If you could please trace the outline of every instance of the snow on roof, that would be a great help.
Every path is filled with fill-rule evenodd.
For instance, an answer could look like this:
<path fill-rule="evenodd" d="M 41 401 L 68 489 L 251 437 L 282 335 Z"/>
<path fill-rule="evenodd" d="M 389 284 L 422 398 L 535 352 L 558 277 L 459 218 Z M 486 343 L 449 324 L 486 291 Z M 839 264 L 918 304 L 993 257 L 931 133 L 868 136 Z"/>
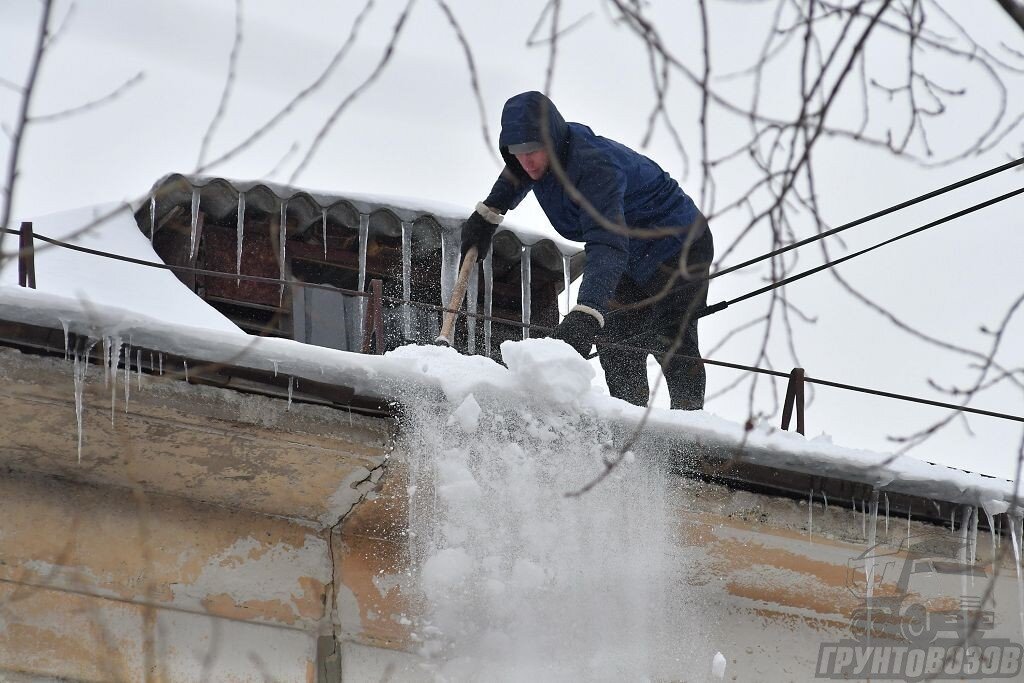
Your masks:
<path fill-rule="evenodd" d="M 181 179 L 198 188 L 221 184 L 231 187 L 236 193 L 248 193 L 258 188 L 264 188 L 281 200 L 288 200 L 301 197 L 309 199 L 324 209 L 343 202 L 351 204 L 362 213 L 369 213 L 386 208 L 404 221 L 414 221 L 424 215 L 433 216 L 441 226 L 448 230 L 458 231 L 474 208 L 425 199 L 377 194 L 320 191 L 301 189 L 262 180 L 247 180 L 229 179 L 217 176 L 187 175 L 174 173 L 163 177 L 154 184 L 154 192 L 158 192 L 161 187 Z M 506 231 L 515 235 L 523 245 L 531 246 L 544 242 L 551 242 L 562 255 L 572 256 L 583 252 L 582 244 L 567 240 L 557 235 L 510 221 L 503 221 L 498 232 Z"/>
<path fill-rule="evenodd" d="M 591 411 L 599 422 L 630 431 L 643 422 L 644 443 L 658 447 L 707 448 L 736 452 L 744 462 L 858 482 L 933 499 L 974 504 L 997 510 L 1013 498 L 1014 490 L 1010 481 L 926 463 L 918 459 L 840 447 L 826 437 L 810 438 L 761 426 L 747 432 L 743 426 L 703 411 L 689 412 L 654 409 L 649 412 L 592 390 L 588 381 L 594 369 L 563 343 L 547 339 L 503 343 L 502 350 L 508 368 L 482 356 L 463 356 L 451 349 L 431 346 L 407 346 L 382 356 L 345 352 L 283 339 L 248 336 L 180 283 L 171 272 L 51 247 L 36 250 L 37 290 L 17 286 L 17 261 L 11 258 L 0 271 L 0 319 L 73 332 L 93 339 L 118 338 L 147 349 L 204 361 L 284 374 L 290 377 L 353 387 L 359 395 L 390 400 L 406 395 L 410 388 L 430 392 L 457 405 L 470 394 L 502 396 L 511 401 L 544 392 L 554 409 Z M 159 260 L 136 225 L 129 208 L 112 206 L 54 214 L 33 222 L 36 232 L 90 247 L 147 260 Z M 102 210 L 116 209 L 112 217 L 81 235 L 73 234 Z"/>
<path fill-rule="evenodd" d="M 93 312 L 109 322 L 119 314 L 124 320 L 134 320 L 141 316 L 154 320 L 229 333 L 244 334 L 239 328 L 190 290 L 168 270 L 146 267 L 37 242 L 35 251 L 36 295 L 47 294 L 55 300 L 67 300 L 71 312 L 67 317 L 88 318 Z M 93 249 L 152 262 L 162 262 L 139 229 L 129 206 L 115 203 L 51 214 L 32 220 L 35 233 Z M 18 288 L 18 260 L 7 259 L 0 271 L 0 290 L 5 300 L 9 295 L 8 287 Z M 97 222 L 97 218 L 110 214 L 108 218 Z"/>

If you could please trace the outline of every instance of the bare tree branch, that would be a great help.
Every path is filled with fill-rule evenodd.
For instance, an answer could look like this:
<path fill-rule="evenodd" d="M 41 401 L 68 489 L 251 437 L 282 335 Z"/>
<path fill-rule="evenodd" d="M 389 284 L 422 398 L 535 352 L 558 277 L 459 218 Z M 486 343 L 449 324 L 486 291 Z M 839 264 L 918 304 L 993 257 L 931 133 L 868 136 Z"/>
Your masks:
<path fill-rule="evenodd" d="M 305 155 L 299 163 L 287 181 L 292 184 L 305 169 L 336 122 L 345 109 L 376 81 L 389 63 L 393 55 L 403 28 L 416 0 L 409 0 L 399 16 L 394 27 L 389 41 L 380 60 L 371 74 L 345 98 L 331 114 L 317 133 Z"/>
<path fill-rule="evenodd" d="M 472 51 L 464 32 L 447 2 L 443 0 L 436 0 L 452 27 L 463 49 L 469 71 L 472 90 L 477 104 L 481 125 L 481 129 L 485 146 L 492 158 L 497 159 L 487 123 L 486 111 L 479 83 L 478 75 Z"/>
<path fill-rule="evenodd" d="M 264 136 L 289 114 L 303 101 L 315 92 L 320 89 L 348 53 L 357 38 L 360 27 L 370 12 L 375 0 L 367 0 L 363 8 L 357 16 L 345 41 L 324 70 L 305 88 L 294 97 L 281 109 L 239 143 L 211 161 L 197 167 L 196 172 L 201 173 L 206 171 L 215 166 L 230 160 L 248 148 L 256 141 Z"/>
<path fill-rule="evenodd" d="M 52 9 L 52 0 L 43 0 L 36 39 L 29 70 L 13 132 L 11 147 L 8 153 L 8 162 L 6 172 L 6 185 L 3 197 L 3 209 L 0 215 L 0 227 L 9 229 L 19 171 L 19 160 L 24 137 L 29 120 L 29 112 L 42 61 L 44 56 L 49 21 Z M 0 255 L 5 235 L 0 232 Z"/>
<path fill-rule="evenodd" d="M 144 79 L 144 72 L 138 72 L 111 92 L 98 98 L 74 107 L 54 113 L 32 116 L 30 120 L 34 123 L 49 123 L 62 120 L 110 103 L 121 96 Z"/>
<path fill-rule="evenodd" d="M 198 157 L 197 166 L 202 167 L 215 131 L 225 113 L 228 100 L 232 91 L 237 71 L 237 62 L 243 38 L 243 0 L 235 0 L 235 28 L 233 45 L 229 56 L 227 73 L 223 90 L 214 115 L 203 136 Z"/>

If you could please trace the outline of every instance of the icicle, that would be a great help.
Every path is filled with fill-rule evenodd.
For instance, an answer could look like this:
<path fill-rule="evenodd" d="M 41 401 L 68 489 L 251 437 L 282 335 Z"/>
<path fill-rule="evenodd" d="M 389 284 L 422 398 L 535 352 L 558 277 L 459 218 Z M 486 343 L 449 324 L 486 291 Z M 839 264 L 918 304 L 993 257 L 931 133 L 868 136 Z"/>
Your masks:
<path fill-rule="evenodd" d="M 879 493 L 876 488 L 872 493 L 870 514 L 871 520 L 867 535 L 867 544 L 869 551 L 865 568 L 867 585 L 867 591 L 866 596 L 869 602 L 873 596 L 875 560 L 875 548 L 877 541 L 877 523 L 879 500 Z"/>
<path fill-rule="evenodd" d="M 103 337 L 102 341 L 103 345 L 103 354 L 104 376 L 104 386 L 108 387 L 110 383 L 109 368 L 109 359 L 111 352 L 111 346 L 112 340 L 108 337 Z"/>
<path fill-rule="evenodd" d="M 956 510 L 954 507 L 951 513 L 951 533 L 955 533 L 956 529 L 955 525 L 956 517 Z"/>
<path fill-rule="evenodd" d="M 159 365 L 159 374 L 161 377 L 164 373 L 163 368 L 163 357 L 162 353 L 158 353 Z"/>
<path fill-rule="evenodd" d="M 191 262 L 195 257 L 197 249 L 198 227 L 198 218 L 200 206 L 200 192 L 198 188 L 193 188 L 191 199 L 191 235 L 189 257 Z"/>
<path fill-rule="evenodd" d="M 279 286 L 279 304 L 283 304 L 284 282 L 286 275 L 286 253 L 287 231 L 287 212 L 288 200 L 281 201 L 279 221 L 279 278 L 281 282 Z"/>
<path fill-rule="evenodd" d="M 493 307 L 493 248 L 483 261 L 484 285 L 484 314 L 489 317 L 492 315 Z M 485 355 L 491 357 L 491 343 L 492 321 L 488 319 L 484 321 L 484 333 Z"/>
<path fill-rule="evenodd" d="M 466 295 L 466 311 L 474 314 L 478 312 L 479 284 L 478 276 L 479 270 L 474 267 L 473 271 L 470 275 Z M 467 316 L 467 352 L 471 355 L 476 353 L 476 334 L 477 318 L 474 316 Z"/>
<path fill-rule="evenodd" d="M 60 320 L 62 326 L 64 339 L 65 355 L 65 360 L 69 360 L 69 322 L 63 319 Z"/>
<path fill-rule="evenodd" d="M 889 500 L 886 492 L 884 495 L 885 507 L 885 529 L 886 539 L 889 535 L 889 521 L 890 513 Z"/>
<path fill-rule="evenodd" d="M 290 411 L 293 399 L 294 379 L 293 377 L 288 377 L 288 401 L 286 411 Z"/>
<path fill-rule="evenodd" d="M 823 489 L 822 493 L 824 504 L 824 510 L 827 511 L 828 509 L 828 502 L 827 495 Z"/>
<path fill-rule="evenodd" d="M 156 213 L 156 200 L 155 195 L 151 195 L 149 203 L 150 234 L 149 236 L 151 243 L 153 242 L 155 233 Z"/>
<path fill-rule="evenodd" d="M 1013 548 L 1018 588 L 1019 613 L 1022 629 L 1021 633 L 1024 634 L 1024 579 L 1021 572 L 1021 552 L 1020 548 L 1021 538 L 1021 534 L 1018 519 L 1008 513 L 1007 517 Z"/>
<path fill-rule="evenodd" d="M 813 486 L 810 490 L 808 505 L 809 514 L 808 519 L 808 538 L 809 542 L 813 543 Z"/>
<path fill-rule="evenodd" d="M 403 337 L 407 340 L 412 339 L 412 312 L 410 303 L 411 299 L 411 285 L 412 225 L 404 220 L 401 225 L 401 251 L 402 273 L 402 294 L 403 304 L 402 308 L 403 322 Z"/>
<path fill-rule="evenodd" d="M 131 380 L 131 343 L 130 341 L 125 350 L 124 359 L 124 408 L 126 415 L 128 412 L 128 408 L 130 396 Z"/>
<path fill-rule="evenodd" d="M 531 246 L 522 245 L 521 248 L 521 301 L 523 329 L 522 334 L 523 339 L 528 339 L 530 336 L 530 330 L 529 326 L 531 318 L 531 309 L 532 305 L 531 296 L 532 292 L 531 271 Z"/>
<path fill-rule="evenodd" d="M 972 507 L 965 504 L 962 509 L 960 533 L 959 556 L 961 564 L 965 564 L 969 561 L 973 562 L 973 558 L 968 559 L 969 543 L 969 536 Z"/>
<path fill-rule="evenodd" d="M 117 379 L 118 375 L 117 371 L 120 360 L 122 344 L 120 337 L 115 337 L 110 340 L 109 346 L 110 350 L 108 372 L 111 380 L 110 384 L 111 392 L 111 424 L 114 425 L 116 402 Z"/>
<path fill-rule="evenodd" d="M 862 523 L 862 534 L 866 539 L 867 535 L 867 503 L 866 499 L 861 501 Z"/>
<path fill-rule="evenodd" d="M 324 260 L 326 261 L 328 257 L 327 248 L 327 211 L 324 207 L 321 212 L 322 226 L 322 234 L 323 250 Z"/>
<path fill-rule="evenodd" d="M 996 569 L 997 554 L 996 547 L 996 526 L 995 517 L 988 507 L 983 507 L 987 518 L 989 529 L 991 548 L 991 568 L 994 577 Z"/>
<path fill-rule="evenodd" d="M 142 376 L 143 372 L 142 363 L 142 353 L 141 349 L 136 351 L 137 380 L 137 387 L 140 391 L 142 388 Z"/>
<path fill-rule="evenodd" d="M 278 362 L 277 360 L 272 360 L 273 371 L 274 373 L 274 377 L 278 377 L 278 371 L 279 367 Z"/>
<path fill-rule="evenodd" d="M 189 374 L 188 370 L 187 359 L 183 359 L 184 373 L 184 375 L 186 383 L 190 382 L 189 381 Z"/>
<path fill-rule="evenodd" d="M 571 279 L 570 266 L 570 256 L 562 254 L 563 274 L 564 291 L 565 299 L 565 309 L 567 314 L 571 307 L 570 286 Z"/>
<path fill-rule="evenodd" d="M 973 565 L 977 562 L 977 545 L 979 522 L 979 509 L 975 506 L 971 511 L 971 525 L 969 534 L 968 547 L 969 562 Z M 974 576 L 972 572 L 971 579 L 971 583 L 973 587 Z"/>
<path fill-rule="evenodd" d="M 239 192 L 238 196 L 236 230 L 236 275 L 240 275 L 243 250 L 244 236 L 244 221 L 246 202 L 244 193 Z M 240 286 L 240 278 L 236 278 L 236 286 Z"/>
<path fill-rule="evenodd" d="M 358 235 L 358 276 L 357 289 L 360 291 L 365 291 L 366 279 L 367 274 L 366 269 L 368 241 L 368 235 L 369 215 L 364 214 L 360 214 L 359 218 Z"/>
<path fill-rule="evenodd" d="M 366 268 L 368 241 L 369 214 L 360 214 L 358 229 L 358 269 L 357 290 L 361 292 L 365 291 L 366 285 Z M 368 302 L 366 297 L 358 297 L 358 306 L 359 310 L 358 321 L 358 339 L 364 339 L 364 327 Z M 442 305 L 447 305 L 447 300 Z"/>
<path fill-rule="evenodd" d="M 907 522 L 907 536 L 908 544 L 911 536 L 911 506 L 908 505 Z"/>
<path fill-rule="evenodd" d="M 77 426 L 77 451 L 78 463 L 81 464 L 83 437 L 83 391 L 88 369 L 89 355 L 93 344 L 87 344 L 84 350 L 84 357 L 79 355 L 78 344 L 74 351 L 73 369 L 74 387 L 75 410 Z"/>
<path fill-rule="evenodd" d="M 455 239 L 455 235 L 447 231 L 443 231 L 441 237 L 441 305 L 445 307 L 449 305 L 458 274 L 460 252 L 459 245 Z"/>
<path fill-rule="evenodd" d="M 961 523 L 958 550 L 958 560 L 961 566 L 969 564 L 973 564 L 973 556 L 970 555 L 970 541 L 969 536 L 971 517 L 973 510 L 972 506 L 962 505 Z M 960 572 L 961 586 L 961 595 L 968 595 L 967 582 L 967 577 L 964 572 Z"/>

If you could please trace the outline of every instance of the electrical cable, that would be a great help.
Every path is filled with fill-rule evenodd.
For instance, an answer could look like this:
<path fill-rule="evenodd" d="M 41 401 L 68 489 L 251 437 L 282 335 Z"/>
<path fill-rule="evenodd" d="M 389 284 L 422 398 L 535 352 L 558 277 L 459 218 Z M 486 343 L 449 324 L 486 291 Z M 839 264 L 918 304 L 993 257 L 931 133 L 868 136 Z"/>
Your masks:
<path fill-rule="evenodd" d="M 790 244 L 735 265 L 716 271 L 708 276 L 708 280 L 724 275 L 811 243 L 839 233 L 878 218 L 883 217 L 898 211 L 966 186 L 978 181 L 1024 164 L 1024 157 L 1015 160 L 970 177 L 945 186 L 876 212 L 803 240 Z"/>
<path fill-rule="evenodd" d="M 720 302 L 708 307 L 697 313 L 698 318 L 713 314 L 725 309 L 731 305 L 778 288 L 830 268 L 879 248 L 982 209 L 1024 193 L 1024 188 L 1018 189 L 953 213 L 874 245 L 797 274 L 772 283 L 756 290 L 730 300 Z"/>
<path fill-rule="evenodd" d="M 732 305 L 840 264 L 851 259 L 887 245 L 1024 193 L 1022 188 L 959 211 L 879 243 L 758 289 L 736 298 L 709 306 L 696 315 L 702 317 L 718 312 Z M 34 233 L 33 238 L 59 247 L 134 264 L 177 272 L 279 285 L 281 284 L 327 290 L 352 296 L 369 297 L 369 293 L 314 283 L 221 272 L 155 262 L 114 254 L 76 245 Z M 708 280 L 753 264 L 886 215 L 1023 164 L 1022 158 L 925 194 L 825 232 L 711 274 L 704 278 Z M 806 376 L 804 382 L 893 399 L 1019 422 L 1024 422 L 1024 417 L 980 409 Z M 789 373 L 722 361 L 684 356 L 676 356 L 713 365 L 784 378 L 789 378 Z M 550 333 L 551 328 L 459 310 L 456 314 Z M 442 306 L 382 296 L 382 301 L 445 312 L 453 310 Z M 615 343 L 603 345 L 650 353 L 660 353 L 650 349 Z M 20 231 L 3 228 L 3 233 L 20 235 Z"/>

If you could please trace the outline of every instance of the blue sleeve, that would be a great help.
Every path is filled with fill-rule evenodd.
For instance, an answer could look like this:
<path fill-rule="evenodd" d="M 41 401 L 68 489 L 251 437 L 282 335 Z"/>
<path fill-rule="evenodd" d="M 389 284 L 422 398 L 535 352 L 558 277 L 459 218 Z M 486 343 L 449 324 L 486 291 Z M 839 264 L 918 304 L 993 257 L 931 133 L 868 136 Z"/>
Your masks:
<path fill-rule="evenodd" d="M 586 263 L 577 301 L 604 313 L 628 264 L 629 237 L 607 229 L 581 206 L 580 211 L 580 225 L 582 237 L 585 242 Z M 623 200 L 626 186 L 625 176 L 618 168 L 611 165 L 603 165 L 598 169 L 591 169 L 578 187 L 582 194 L 606 221 L 625 227 Z"/>
<path fill-rule="evenodd" d="M 489 194 L 483 203 L 487 206 L 503 214 L 515 208 L 532 188 L 533 182 L 527 179 L 525 180 L 519 177 L 510 169 L 506 166 L 503 170 L 494 184 Z"/>

